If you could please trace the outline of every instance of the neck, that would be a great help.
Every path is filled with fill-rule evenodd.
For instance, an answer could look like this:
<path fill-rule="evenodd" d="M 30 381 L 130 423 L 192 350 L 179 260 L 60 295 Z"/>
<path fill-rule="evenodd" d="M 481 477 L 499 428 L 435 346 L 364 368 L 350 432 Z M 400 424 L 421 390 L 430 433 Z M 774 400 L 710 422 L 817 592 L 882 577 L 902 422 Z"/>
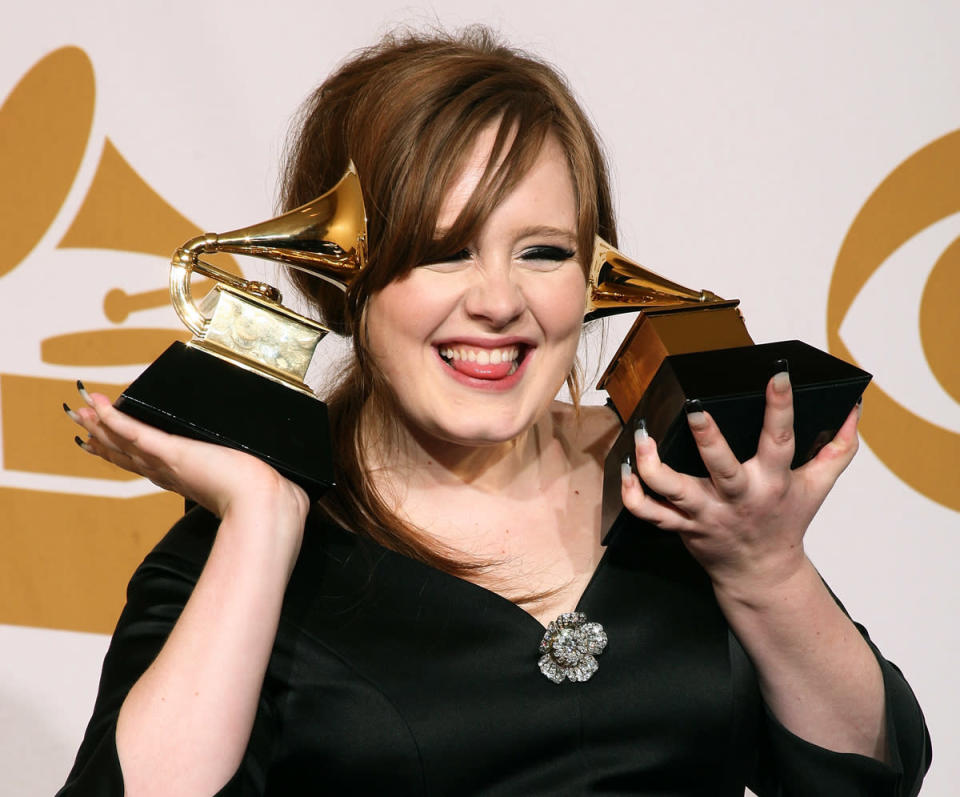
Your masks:
<path fill-rule="evenodd" d="M 511 440 L 487 445 L 463 445 L 436 438 L 402 423 L 390 434 L 364 435 L 368 438 L 367 451 L 375 481 L 382 494 L 401 495 L 409 491 L 448 487 L 466 487 L 481 493 L 527 496 L 540 484 L 568 468 L 568 444 L 552 413 L 548 412 L 532 427 Z"/>

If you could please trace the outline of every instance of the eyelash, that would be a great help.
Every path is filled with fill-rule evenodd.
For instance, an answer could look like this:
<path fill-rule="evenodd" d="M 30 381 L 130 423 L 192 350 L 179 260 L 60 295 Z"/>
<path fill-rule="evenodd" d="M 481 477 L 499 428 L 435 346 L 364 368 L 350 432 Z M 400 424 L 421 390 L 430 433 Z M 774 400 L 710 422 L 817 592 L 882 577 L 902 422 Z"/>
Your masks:
<path fill-rule="evenodd" d="M 542 260 L 562 262 L 573 258 L 575 253 L 573 250 L 555 246 L 543 245 L 531 247 L 521 253 L 521 259 L 526 260 Z"/>
<path fill-rule="evenodd" d="M 530 247 L 520 253 L 520 259 L 526 261 L 540 261 L 563 262 L 571 259 L 576 255 L 573 250 L 557 246 L 542 245 Z M 460 262 L 471 259 L 474 255 L 470 250 L 465 248 L 449 256 L 439 259 L 433 264 L 452 263 Z"/>

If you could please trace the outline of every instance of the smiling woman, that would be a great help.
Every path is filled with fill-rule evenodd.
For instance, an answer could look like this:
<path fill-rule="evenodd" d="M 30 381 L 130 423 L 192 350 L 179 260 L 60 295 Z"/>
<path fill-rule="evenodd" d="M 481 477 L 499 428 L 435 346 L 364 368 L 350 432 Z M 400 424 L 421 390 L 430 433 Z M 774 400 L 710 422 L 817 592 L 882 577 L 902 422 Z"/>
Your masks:
<path fill-rule="evenodd" d="M 757 457 L 737 463 L 710 416 L 692 405 L 688 421 L 710 475 L 694 479 L 662 466 L 643 425 L 636 431 L 636 471 L 624 464 L 621 496 L 637 523 L 605 550 L 599 541 L 603 462 L 621 424 L 607 407 L 572 407 L 554 399 L 565 380 L 575 385 L 575 357 L 585 306 L 585 269 L 597 235 L 615 240 L 605 168 L 595 134 L 557 71 L 475 29 L 458 36 L 402 34 L 356 55 L 320 86 L 303 109 L 286 174 L 284 205 L 295 207 L 330 188 L 352 157 L 362 178 L 369 219 L 369 261 L 346 294 L 302 282 L 320 317 L 353 339 L 353 356 L 328 398 L 337 456 L 337 487 L 312 507 L 301 489 L 245 453 L 162 434 L 119 413 L 99 394 L 71 416 L 90 433 L 85 449 L 197 502 L 135 574 L 105 665 L 95 713 L 63 794 L 518 794 L 742 795 L 747 784 L 759 795 L 914 795 L 930 759 L 923 717 L 906 682 L 843 612 L 804 554 L 803 537 L 811 518 L 856 451 L 857 409 L 813 461 L 793 472 L 793 404 L 786 363 L 771 380 Z M 663 498 L 647 496 L 636 473 Z"/>

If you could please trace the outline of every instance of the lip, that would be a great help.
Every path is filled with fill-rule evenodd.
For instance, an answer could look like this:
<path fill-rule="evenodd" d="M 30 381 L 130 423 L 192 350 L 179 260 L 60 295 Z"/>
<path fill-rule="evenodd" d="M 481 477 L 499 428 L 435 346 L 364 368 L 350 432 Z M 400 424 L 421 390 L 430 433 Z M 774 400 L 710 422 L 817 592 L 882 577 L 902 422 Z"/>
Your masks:
<path fill-rule="evenodd" d="M 474 337 L 461 337 L 446 339 L 434 343 L 433 347 L 436 359 L 439 365 L 448 376 L 460 384 L 473 389 L 493 393 L 509 391 L 521 381 L 529 363 L 533 356 L 537 347 L 528 338 L 513 336 L 494 340 Z M 487 349 L 504 348 L 515 345 L 523 347 L 523 356 L 515 372 L 500 379 L 480 379 L 466 375 L 449 366 L 440 354 L 440 348 L 459 346 Z"/>
<path fill-rule="evenodd" d="M 509 336 L 496 338 L 465 337 L 446 338 L 431 342 L 433 346 L 438 349 L 447 346 L 455 346 L 460 345 L 470 347 L 489 349 L 503 348 L 515 345 L 522 345 L 531 349 L 536 347 L 536 343 L 532 339 L 521 336 Z"/>

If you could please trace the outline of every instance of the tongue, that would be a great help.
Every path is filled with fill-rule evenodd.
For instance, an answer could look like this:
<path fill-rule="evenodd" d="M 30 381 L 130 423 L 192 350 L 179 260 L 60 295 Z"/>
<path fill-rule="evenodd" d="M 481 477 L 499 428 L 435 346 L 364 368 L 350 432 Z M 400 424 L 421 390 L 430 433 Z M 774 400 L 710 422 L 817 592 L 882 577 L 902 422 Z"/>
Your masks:
<path fill-rule="evenodd" d="M 493 380 L 505 378 L 509 373 L 514 364 L 513 361 L 502 362 L 498 364 L 488 364 L 484 365 L 460 359 L 456 359 L 450 363 L 454 369 L 463 374 L 471 377 L 480 379 Z"/>

